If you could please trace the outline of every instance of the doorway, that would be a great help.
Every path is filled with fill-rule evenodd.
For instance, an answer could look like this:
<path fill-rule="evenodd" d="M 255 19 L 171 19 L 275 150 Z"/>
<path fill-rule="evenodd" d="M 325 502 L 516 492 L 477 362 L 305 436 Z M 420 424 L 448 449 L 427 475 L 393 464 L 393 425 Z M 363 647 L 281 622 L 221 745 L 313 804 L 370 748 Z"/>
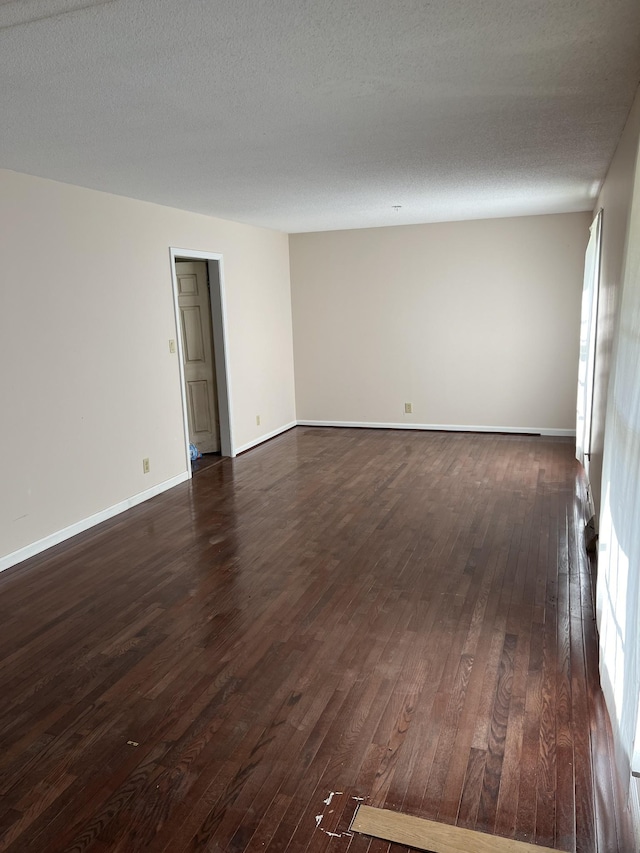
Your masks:
<path fill-rule="evenodd" d="M 177 258 L 175 262 L 182 347 L 182 357 L 185 381 L 188 427 L 190 444 L 202 454 L 216 454 L 220 452 L 219 421 L 211 309 L 207 263 L 200 260 L 187 260 Z"/>
<path fill-rule="evenodd" d="M 234 456 L 230 417 L 230 404 L 225 333 L 225 313 L 223 283 L 222 256 L 171 248 L 171 264 L 185 436 L 185 449 L 189 472 L 206 465 L 192 465 L 189 445 L 194 444 L 201 453 Z"/>

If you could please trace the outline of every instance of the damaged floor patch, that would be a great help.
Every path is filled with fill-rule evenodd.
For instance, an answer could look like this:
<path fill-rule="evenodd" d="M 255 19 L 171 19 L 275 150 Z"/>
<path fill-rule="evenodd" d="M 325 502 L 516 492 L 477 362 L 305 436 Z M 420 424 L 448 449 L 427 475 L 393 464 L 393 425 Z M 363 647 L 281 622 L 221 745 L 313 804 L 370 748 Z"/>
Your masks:
<path fill-rule="evenodd" d="M 363 797 L 355 796 L 345 791 L 331 791 L 322 802 L 323 806 L 315 816 L 316 829 L 332 838 L 343 838 L 350 839 L 354 836 L 350 829 L 350 825 L 353 819 L 353 815 L 359 804 L 364 801 Z"/>

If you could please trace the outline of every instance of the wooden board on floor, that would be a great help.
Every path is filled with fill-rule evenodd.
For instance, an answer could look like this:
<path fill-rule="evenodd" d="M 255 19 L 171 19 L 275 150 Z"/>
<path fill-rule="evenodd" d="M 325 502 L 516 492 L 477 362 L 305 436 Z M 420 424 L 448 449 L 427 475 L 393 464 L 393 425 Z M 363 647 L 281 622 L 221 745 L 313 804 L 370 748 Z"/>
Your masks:
<path fill-rule="evenodd" d="M 554 853 L 549 848 L 440 823 L 384 809 L 361 805 L 355 815 L 350 829 L 358 832 L 433 853 L 546 853 Z"/>

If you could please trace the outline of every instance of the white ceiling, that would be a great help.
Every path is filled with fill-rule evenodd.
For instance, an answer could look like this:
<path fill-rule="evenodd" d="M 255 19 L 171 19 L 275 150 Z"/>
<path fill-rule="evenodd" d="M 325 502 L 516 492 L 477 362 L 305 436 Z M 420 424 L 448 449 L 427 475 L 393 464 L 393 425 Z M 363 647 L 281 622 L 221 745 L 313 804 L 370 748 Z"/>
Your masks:
<path fill-rule="evenodd" d="M 0 167 L 290 232 L 585 210 L 590 209 L 614 151 L 640 79 L 640 2 L 635 0 L 0 0 Z"/>

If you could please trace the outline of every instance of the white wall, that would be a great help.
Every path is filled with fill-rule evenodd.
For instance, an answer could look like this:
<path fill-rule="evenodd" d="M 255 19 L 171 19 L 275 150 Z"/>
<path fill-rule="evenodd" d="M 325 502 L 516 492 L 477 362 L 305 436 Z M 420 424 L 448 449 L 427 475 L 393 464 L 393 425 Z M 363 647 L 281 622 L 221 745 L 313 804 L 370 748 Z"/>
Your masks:
<path fill-rule="evenodd" d="M 599 316 L 597 356 L 600 360 L 596 401 L 599 405 L 596 411 L 601 469 L 592 485 L 600 509 L 599 522 L 600 534 L 597 583 L 597 615 L 599 632 L 601 683 L 612 723 L 618 768 L 629 789 L 637 843 L 640 850 L 640 780 L 630 777 L 630 765 L 640 772 L 640 635 L 640 536 L 638 525 L 640 508 L 640 165 L 640 89 L 599 198 L 603 211 L 602 309 Z"/>
<path fill-rule="evenodd" d="M 574 430 L 582 275 L 590 214 L 558 215 L 290 235 L 290 248 L 298 420 L 309 421 L 500 427 L 558 432 Z M 413 415 L 404 415 L 404 402 L 413 403 Z"/>
<path fill-rule="evenodd" d="M 620 140 L 600 193 L 596 209 L 603 208 L 603 227 L 596 352 L 590 468 L 589 473 L 596 512 L 600 509 L 605 416 L 614 331 L 617 318 L 625 246 L 632 198 L 633 178 L 640 133 L 640 96 L 636 96 L 635 102 Z"/>
<path fill-rule="evenodd" d="M 0 324 L 1 453 L 0 466 L 0 558 L 182 474 L 186 471 L 178 357 L 169 353 L 168 340 L 176 337 L 169 246 L 223 254 L 228 325 L 227 337 L 232 399 L 231 418 L 235 445 L 239 448 L 295 421 L 288 243 L 283 234 L 0 170 L 0 254 L 2 258 Z M 142 457 L 150 457 L 151 473 L 142 474 Z"/>

